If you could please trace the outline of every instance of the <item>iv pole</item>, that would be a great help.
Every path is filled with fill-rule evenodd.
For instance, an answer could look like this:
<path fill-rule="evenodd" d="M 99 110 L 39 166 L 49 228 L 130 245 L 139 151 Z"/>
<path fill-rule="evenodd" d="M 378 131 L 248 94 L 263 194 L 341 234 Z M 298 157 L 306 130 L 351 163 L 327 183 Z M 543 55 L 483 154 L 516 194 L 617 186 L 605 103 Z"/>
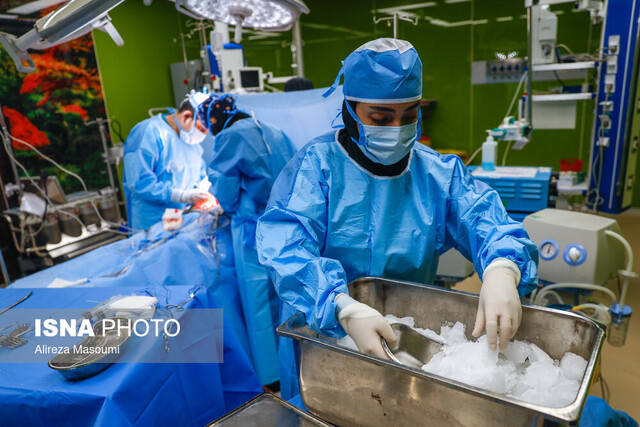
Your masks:
<path fill-rule="evenodd" d="M 388 26 L 393 25 L 393 37 L 397 39 L 398 21 L 401 20 L 411 22 L 415 27 L 418 23 L 418 17 L 402 12 L 396 11 L 391 14 L 391 16 L 379 18 L 373 17 L 374 25 L 383 21 L 391 21 L 393 22 L 388 22 Z"/>

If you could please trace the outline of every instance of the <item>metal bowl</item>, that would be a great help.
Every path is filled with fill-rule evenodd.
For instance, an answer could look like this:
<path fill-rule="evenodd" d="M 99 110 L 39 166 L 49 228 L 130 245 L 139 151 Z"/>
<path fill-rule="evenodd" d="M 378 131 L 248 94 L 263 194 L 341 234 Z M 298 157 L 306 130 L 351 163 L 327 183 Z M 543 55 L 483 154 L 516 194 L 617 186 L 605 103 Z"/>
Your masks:
<path fill-rule="evenodd" d="M 435 341 L 423 335 L 404 324 L 395 323 L 391 325 L 396 337 L 396 345 L 391 349 L 385 340 L 381 338 L 382 345 L 385 352 L 392 361 L 418 369 L 422 369 L 423 366 L 429 362 L 434 355 L 441 351 L 443 344 Z"/>
<path fill-rule="evenodd" d="M 123 350 L 123 346 L 130 337 L 132 320 L 127 318 L 115 317 L 98 321 L 93 325 L 94 336 L 89 336 L 69 349 L 69 353 L 58 354 L 50 359 L 48 363 L 49 367 L 60 372 L 68 380 L 78 380 L 90 377 L 100 372 L 116 361 Z M 113 328 L 103 332 L 103 323 L 112 320 L 116 322 Z"/>
<path fill-rule="evenodd" d="M 88 226 L 94 224 L 99 227 L 100 225 L 100 219 L 96 211 L 98 208 L 97 203 L 91 201 L 87 201 L 79 206 L 79 210 L 80 216 L 85 226 Z"/>
<path fill-rule="evenodd" d="M 109 222 L 116 223 L 119 221 L 118 205 L 117 198 L 116 194 L 111 190 L 103 193 L 97 204 L 99 208 L 101 214 L 104 219 Z"/>
<path fill-rule="evenodd" d="M 61 235 L 61 231 L 57 214 L 53 213 L 49 213 L 46 217 L 45 222 L 45 231 L 47 238 L 47 244 L 56 244 L 60 242 L 62 237 Z"/>
<path fill-rule="evenodd" d="M 70 208 L 58 209 L 59 219 L 59 223 L 61 227 L 63 233 L 69 236 L 74 237 L 79 237 L 82 233 L 82 227 L 76 218 L 72 217 L 69 213 L 73 214 L 74 216 L 78 217 L 79 215 L 78 209 L 74 207 L 68 207 Z M 68 214 L 67 209 L 69 212 Z"/>

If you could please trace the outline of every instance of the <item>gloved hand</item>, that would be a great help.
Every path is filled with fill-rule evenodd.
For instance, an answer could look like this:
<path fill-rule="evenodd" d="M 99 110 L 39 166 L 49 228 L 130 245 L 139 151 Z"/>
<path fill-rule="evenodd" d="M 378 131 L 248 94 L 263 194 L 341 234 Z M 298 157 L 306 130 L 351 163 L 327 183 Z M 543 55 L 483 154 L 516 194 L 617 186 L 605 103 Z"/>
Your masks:
<path fill-rule="evenodd" d="M 380 337 L 383 337 L 392 349 L 396 344 L 396 338 L 393 330 L 386 319 L 376 310 L 365 304 L 356 302 L 348 305 L 340 310 L 338 317 L 341 324 L 347 333 L 354 341 L 360 351 L 364 353 L 380 357 L 389 360 L 382 346 Z"/>
<path fill-rule="evenodd" d="M 171 201 L 177 203 L 195 204 L 198 200 L 207 200 L 210 196 L 210 192 L 206 191 L 196 188 L 192 189 L 182 190 L 173 190 L 171 196 Z"/>
<path fill-rule="evenodd" d="M 520 278 L 519 270 L 514 262 L 504 259 L 497 259 L 484 272 L 483 279 L 475 325 L 472 335 L 478 338 L 482 333 L 483 329 L 486 330 L 488 344 L 491 350 L 495 351 L 499 333 L 499 350 L 504 351 L 520 326 L 522 309 L 517 288 Z"/>

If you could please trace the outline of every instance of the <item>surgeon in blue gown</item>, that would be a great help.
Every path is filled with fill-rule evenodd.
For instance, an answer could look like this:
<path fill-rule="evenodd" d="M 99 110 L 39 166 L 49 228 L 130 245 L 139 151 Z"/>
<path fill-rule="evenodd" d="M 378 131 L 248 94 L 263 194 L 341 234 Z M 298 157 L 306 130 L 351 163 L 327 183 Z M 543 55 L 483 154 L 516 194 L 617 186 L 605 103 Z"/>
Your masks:
<path fill-rule="evenodd" d="M 200 144 L 208 131 L 196 116 L 197 107 L 209 96 L 199 92 L 192 92 L 181 104 L 177 112 L 155 116 L 138 123 L 131 131 L 124 144 L 124 170 L 123 185 L 129 222 L 129 226 L 136 230 L 146 229 L 160 221 L 166 208 L 182 209 L 188 204 L 195 204 L 198 200 L 207 199 L 207 192 L 194 187 L 207 175 Z"/>
<path fill-rule="evenodd" d="M 537 250 L 521 224 L 509 218 L 496 192 L 482 182 L 474 180 L 458 157 L 441 155 L 429 148 L 414 142 L 419 138 L 420 120 L 419 102 L 422 97 L 422 64 L 415 49 L 405 40 L 379 39 L 363 45 L 347 57 L 331 91 L 344 75 L 343 128 L 314 139 L 296 154 L 276 180 L 267 209 L 258 221 L 257 244 L 260 262 L 267 267 L 283 304 L 282 322 L 298 311 L 305 313 L 307 324 L 315 331 L 329 337 L 341 337 L 348 333 L 362 352 L 386 358 L 379 337 L 393 344 L 395 337 L 386 319 L 375 309 L 352 299 L 348 294 L 347 283 L 360 277 L 375 276 L 429 284 L 434 281 L 439 255 L 454 247 L 472 262 L 483 281 L 473 336 L 486 332 L 490 348 L 504 349 L 519 327 L 521 316 L 520 296 L 532 290 L 537 284 Z M 284 399 L 298 394 L 297 375 L 291 339 L 280 339 L 281 388 Z"/>
<path fill-rule="evenodd" d="M 252 358 L 261 383 L 266 386 L 279 380 L 276 329 L 278 325 L 278 297 L 266 271 L 259 263 L 256 251 L 255 238 L 257 219 L 265 210 L 271 189 L 276 178 L 294 153 L 293 146 L 288 138 L 281 130 L 255 119 L 248 114 L 237 109 L 235 97 L 228 95 L 219 96 L 214 95 L 200 105 L 199 115 L 214 137 L 212 160 L 209 165 L 211 186 L 210 190 L 217 198 L 225 213 L 231 217 L 231 226 L 236 272 L 248 332 Z"/>

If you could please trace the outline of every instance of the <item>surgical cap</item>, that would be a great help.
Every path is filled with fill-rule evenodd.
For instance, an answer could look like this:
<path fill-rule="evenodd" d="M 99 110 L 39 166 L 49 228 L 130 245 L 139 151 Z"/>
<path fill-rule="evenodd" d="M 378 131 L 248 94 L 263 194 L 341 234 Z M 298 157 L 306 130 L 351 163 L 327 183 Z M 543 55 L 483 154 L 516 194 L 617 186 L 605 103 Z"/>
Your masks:
<path fill-rule="evenodd" d="M 210 97 L 206 94 L 192 90 L 188 95 L 188 99 L 194 110 L 196 113 L 198 110 L 199 105 L 201 104 L 208 99 Z"/>
<path fill-rule="evenodd" d="M 341 75 L 344 74 L 343 92 L 347 100 L 352 101 L 370 103 L 400 103 L 420 100 L 422 96 L 422 64 L 415 48 L 407 41 L 389 38 L 382 38 L 365 43 L 354 51 L 343 61 L 343 65 L 332 87 L 325 93 L 325 97 L 329 96 L 339 84 Z"/>
<path fill-rule="evenodd" d="M 236 97 L 228 94 L 220 96 L 213 94 L 203 101 L 198 108 L 198 117 L 205 126 L 215 135 L 226 128 L 236 119 L 249 117 L 249 115 L 242 111 L 237 109 L 236 104 Z"/>

